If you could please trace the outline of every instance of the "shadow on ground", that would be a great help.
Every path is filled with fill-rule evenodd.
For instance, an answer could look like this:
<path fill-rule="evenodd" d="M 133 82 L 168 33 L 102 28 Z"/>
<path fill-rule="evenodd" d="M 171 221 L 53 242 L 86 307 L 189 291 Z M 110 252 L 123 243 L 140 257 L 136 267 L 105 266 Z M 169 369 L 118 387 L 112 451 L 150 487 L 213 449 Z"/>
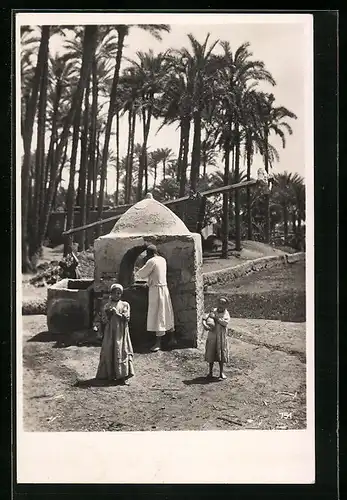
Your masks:
<path fill-rule="evenodd" d="M 28 339 L 28 342 L 53 343 L 53 348 L 65 348 L 73 346 L 82 347 L 101 347 L 102 343 L 102 339 L 96 335 L 93 330 L 87 330 L 87 331 L 68 333 L 52 333 L 48 331 L 42 331 Z M 137 344 L 133 345 L 134 353 L 139 354 L 145 354 L 150 353 L 154 342 L 154 337 L 152 342 L 148 341 L 141 344 Z M 176 348 L 165 345 L 162 349 L 164 351 L 170 351 Z"/>
<path fill-rule="evenodd" d="M 79 388 L 100 387 L 108 387 L 120 385 L 122 384 L 119 381 L 115 380 L 102 380 L 94 378 L 90 378 L 92 379 L 82 380 L 78 380 L 74 385 L 74 387 Z"/>
<path fill-rule="evenodd" d="M 221 379 L 214 377 L 210 378 L 205 376 L 206 377 L 201 377 L 201 376 L 193 379 L 187 380 L 183 380 L 183 383 L 188 386 L 193 385 L 205 385 L 218 382 L 221 382 Z"/>
<path fill-rule="evenodd" d="M 56 342 L 53 346 L 55 348 L 64 348 L 72 346 L 77 346 L 94 347 L 101 346 L 101 339 L 97 338 L 94 333 L 88 334 L 83 333 L 81 335 L 77 332 L 72 334 L 60 333 L 52 333 L 47 331 L 43 331 L 28 339 L 28 342 L 38 342 L 47 343 Z"/>

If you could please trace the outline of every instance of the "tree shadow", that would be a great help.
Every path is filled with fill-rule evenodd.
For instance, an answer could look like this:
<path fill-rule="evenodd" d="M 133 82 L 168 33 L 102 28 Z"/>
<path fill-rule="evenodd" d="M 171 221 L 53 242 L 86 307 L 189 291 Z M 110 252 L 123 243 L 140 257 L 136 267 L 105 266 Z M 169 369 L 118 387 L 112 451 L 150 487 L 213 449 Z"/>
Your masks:
<path fill-rule="evenodd" d="M 214 377 L 210 378 L 206 376 L 204 377 L 197 377 L 193 379 L 183 381 L 184 384 L 189 386 L 190 385 L 205 385 L 213 383 L 220 382 L 220 379 L 216 377 Z"/>
<path fill-rule="evenodd" d="M 113 386 L 122 385 L 120 381 L 118 380 L 104 380 L 93 378 L 92 379 L 82 380 L 78 380 L 74 385 L 74 387 L 80 388 L 99 387 L 108 387 Z"/>

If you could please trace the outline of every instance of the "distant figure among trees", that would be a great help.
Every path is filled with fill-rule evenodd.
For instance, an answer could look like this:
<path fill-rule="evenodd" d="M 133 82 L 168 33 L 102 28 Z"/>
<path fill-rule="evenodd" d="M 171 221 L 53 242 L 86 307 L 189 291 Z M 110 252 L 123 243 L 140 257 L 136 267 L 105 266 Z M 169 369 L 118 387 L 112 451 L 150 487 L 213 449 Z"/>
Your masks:
<path fill-rule="evenodd" d="M 60 275 L 62 279 L 66 278 L 75 279 L 81 279 L 81 274 L 78 268 L 79 262 L 76 256 L 72 251 L 70 254 L 69 254 L 59 262 L 59 265 L 61 269 Z"/>

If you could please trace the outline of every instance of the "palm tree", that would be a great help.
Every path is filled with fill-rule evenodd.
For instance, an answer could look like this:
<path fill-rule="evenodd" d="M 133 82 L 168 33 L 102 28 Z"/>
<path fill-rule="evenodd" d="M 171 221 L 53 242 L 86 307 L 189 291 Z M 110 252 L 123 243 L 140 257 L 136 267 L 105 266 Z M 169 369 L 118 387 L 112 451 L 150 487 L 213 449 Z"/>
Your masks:
<path fill-rule="evenodd" d="M 191 80 L 191 71 L 190 67 L 183 64 L 180 57 L 171 53 L 169 57 L 171 62 L 167 79 L 164 83 L 162 96 L 158 100 L 158 110 L 160 110 L 157 117 L 162 117 L 163 121 L 158 131 L 164 126 L 178 121 L 180 132 L 180 143 L 178 155 L 177 180 L 180 185 L 179 195 L 184 196 L 186 189 L 187 170 L 188 166 L 189 143 L 190 129 L 192 114 L 192 103 L 190 93 L 189 81 Z"/>
<path fill-rule="evenodd" d="M 87 85 L 85 90 L 84 103 L 84 107 L 82 123 L 82 129 L 80 141 L 81 146 L 80 151 L 80 158 L 79 181 L 77 196 L 78 204 L 80 207 L 80 212 L 81 216 L 80 223 L 83 227 L 87 221 L 87 180 L 88 170 L 87 166 L 88 154 L 88 137 L 89 107 L 89 99 L 91 79 L 91 73 L 87 81 Z M 83 251 L 85 247 L 85 233 L 83 230 L 79 236 L 79 250 Z"/>
<path fill-rule="evenodd" d="M 201 159 L 200 161 L 203 166 L 203 177 L 206 177 L 207 173 L 207 166 L 212 166 L 216 167 L 217 165 L 217 158 L 218 154 L 215 148 L 215 145 L 213 140 L 208 138 L 205 138 L 201 143 Z"/>
<path fill-rule="evenodd" d="M 273 191 L 271 195 L 271 199 L 275 205 L 279 205 L 281 207 L 284 235 L 284 243 L 288 245 L 288 237 L 289 221 L 291 217 L 293 228 L 293 232 L 296 238 L 300 238 L 301 234 L 301 221 L 305 220 L 305 187 L 303 178 L 298 173 L 289 173 L 286 171 L 283 173 L 274 174 L 274 184 Z"/>
<path fill-rule="evenodd" d="M 28 235 L 27 231 L 28 223 L 28 206 L 27 202 L 29 193 L 30 173 L 31 147 L 34 124 L 41 77 L 44 71 L 48 54 L 48 50 L 50 31 L 50 26 L 42 26 L 41 37 L 36 67 L 34 72 L 30 96 L 27 100 L 26 114 L 23 123 L 24 129 L 22 133 L 24 149 L 24 155 L 22 167 L 22 198 L 24 201 L 22 204 L 22 267 L 24 273 L 32 268 L 30 261 L 30 254 L 28 254 Z"/>
<path fill-rule="evenodd" d="M 117 95 L 118 95 L 117 105 L 121 107 L 123 114 L 128 112 L 128 136 L 125 175 L 125 190 L 124 201 L 126 204 L 130 203 L 132 188 L 131 190 L 134 156 L 134 147 L 136 127 L 136 122 L 139 104 L 138 103 L 138 91 L 137 87 L 138 81 L 135 75 L 135 68 L 129 67 L 122 75 L 119 82 Z"/>
<path fill-rule="evenodd" d="M 168 162 L 173 159 L 173 152 L 171 148 L 158 148 L 155 152 L 157 161 L 162 163 L 163 180 L 164 179 L 166 179 Z"/>
<path fill-rule="evenodd" d="M 129 60 L 132 64 L 131 68 L 133 81 L 132 87 L 137 89 L 135 100 L 137 101 L 140 116 L 142 121 L 143 135 L 142 151 L 140 159 L 140 163 L 137 193 L 137 200 L 142 199 L 142 190 L 143 176 L 145 179 L 145 191 L 147 191 L 148 185 L 148 177 L 147 172 L 148 162 L 146 153 L 149 133 L 157 97 L 162 90 L 163 85 L 163 81 L 166 76 L 168 61 L 166 53 L 159 53 L 156 57 L 151 49 L 148 53 L 140 52 L 136 52 L 137 60 Z"/>
<path fill-rule="evenodd" d="M 239 183 L 240 161 L 240 150 L 246 124 L 249 118 L 244 111 L 245 103 L 248 94 L 256 86 L 258 81 L 265 81 L 275 86 L 273 76 L 267 71 L 263 62 L 251 59 L 253 54 L 249 51 L 249 43 L 242 44 L 233 55 L 229 42 L 220 42 L 224 52 L 220 59 L 220 65 L 219 69 L 220 79 L 219 93 L 221 97 L 220 121 L 221 127 L 219 143 L 224 150 L 225 168 L 225 180 L 228 179 L 230 151 L 234 152 L 235 183 Z M 235 238 L 236 250 L 241 250 L 240 192 L 236 189 L 235 196 Z M 225 259 L 227 255 L 228 243 L 226 239 L 228 234 L 228 206 L 227 195 L 224 195 L 224 235 L 222 255 Z"/>
<path fill-rule="evenodd" d="M 21 134 L 24 142 L 25 122 L 25 118 L 28 110 L 28 106 L 33 80 L 34 80 L 35 68 L 32 63 L 32 54 L 36 52 L 38 48 L 38 44 L 40 43 L 40 37 L 36 36 L 32 28 L 23 26 L 25 27 L 21 27 Z"/>
<path fill-rule="evenodd" d="M 57 176 L 59 172 L 59 167 L 64 150 L 69 137 L 72 124 L 78 122 L 75 118 L 75 113 L 81 108 L 81 104 L 89 73 L 93 55 L 96 46 L 97 28 L 96 26 L 91 25 L 84 28 L 84 48 L 81 69 L 77 84 L 72 93 L 71 98 L 70 106 L 67 106 L 62 123 L 62 128 L 55 152 L 54 157 L 55 159 L 51 169 L 49 183 L 45 199 L 44 219 L 42 227 L 43 229 L 43 234 L 46 234 L 50 215 L 52 210 L 54 195 L 57 183 Z M 69 221 L 71 224 L 73 221 L 74 189 L 72 191 L 72 182 L 70 182 L 69 207 L 70 212 Z M 72 172 L 72 177 L 74 177 L 74 172 Z M 64 249 L 67 251 L 67 247 Z"/>
<path fill-rule="evenodd" d="M 285 107 L 281 106 L 278 107 L 274 106 L 275 98 L 273 94 L 262 93 L 258 93 L 257 108 L 261 123 L 261 127 L 259 133 L 262 145 L 261 146 L 261 152 L 264 162 L 265 170 L 268 174 L 270 163 L 270 149 L 269 144 L 270 134 L 274 133 L 280 137 L 282 141 L 282 147 L 285 148 L 286 142 L 285 131 L 291 135 L 292 133 L 292 127 L 284 120 L 287 118 L 297 119 L 296 115 Z M 270 243 L 270 199 L 269 194 L 266 194 L 266 207 L 265 234 L 265 239 L 266 243 Z"/>
<path fill-rule="evenodd" d="M 208 47 L 208 42 L 211 34 L 207 34 L 204 42 L 201 45 L 192 34 L 188 34 L 188 38 L 190 42 L 192 52 L 185 48 L 182 48 L 179 53 L 181 59 L 181 63 L 188 68 L 189 80 L 187 83 L 188 94 L 190 98 L 192 107 L 194 131 L 193 136 L 193 144 L 191 162 L 191 170 L 190 187 L 195 193 L 200 173 L 201 143 L 201 129 L 202 115 L 205 104 L 211 93 L 213 87 L 216 74 L 214 62 L 212 55 L 214 49 L 218 42 L 218 40 L 214 42 Z"/>
<path fill-rule="evenodd" d="M 301 227 L 301 223 L 306 220 L 305 213 L 305 187 L 303 179 L 297 174 L 293 176 L 293 181 L 292 188 L 294 196 L 296 213 L 296 218 L 298 225 L 298 230 L 300 235 Z"/>
<path fill-rule="evenodd" d="M 288 226 L 290 206 L 292 202 L 292 197 L 293 193 L 291 189 L 292 174 L 285 171 L 284 173 L 280 174 L 276 174 L 274 177 L 274 188 L 273 199 L 278 201 L 279 205 L 281 206 L 282 212 L 284 232 L 284 242 L 286 246 L 288 243 Z"/>
<path fill-rule="evenodd" d="M 35 180 L 32 219 L 33 223 L 32 239 L 30 243 L 29 252 L 30 256 L 33 256 L 41 251 L 42 241 L 40 237 L 41 219 L 43 214 L 43 210 L 45 189 L 45 145 L 47 96 L 48 78 L 49 37 L 50 33 L 44 26 L 41 31 L 47 31 L 46 36 L 47 43 L 45 43 L 40 84 L 38 108 L 37 127 L 37 140 L 35 164 Z"/>
<path fill-rule="evenodd" d="M 161 157 L 158 149 L 153 151 L 149 152 L 148 159 L 148 167 L 152 170 L 154 175 L 152 189 L 154 190 L 155 189 L 157 185 L 158 167 L 161 160 Z"/>
<path fill-rule="evenodd" d="M 111 134 L 112 123 L 115 112 L 117 95 L 117 91 L 120 73 L 120 68 L 124 44 L 124 41 L 129 32 L 131 25 L 117 25 L 113 28 L 116 30 L 118 36 L 117 41 L 117 46 L 116 61 L 110 95 L 110 100 L 106 124 L 104 146 L 101 161 L 101 171 L 100 190 L 98 202 L 98 218 L 100 221 L 103 208 L 105 183 L 107 168 L 107 162 L 108 152 Z M 157 39 L 161 40 L 161 32 L 163 31 L 170 32 L 170 26 L 157 24 L 158 25 L 139 25 L 140 28 L 148 31 Z M 97 228 L 97 236 L 100 236 L 100 227 Z"/>
<path fill-rule="evenodd" d="M 77 151 L 83 99 L 84 92 L 88 82 L 92 67 L 92 63 L 97 43 L 98 28 L 94 25 L 87 25 L 84 32 L 83 53 L 80 78 L 77 88 L 78 92 L 76 100 L 74 104 L 76 106 L 73 118 L 73 129 L 72 148 L 70 164 L 70 173 L 66 207 L 67 207 L 67 217 L 66 228 L 69 229 L 73 227 L 74 217 L 75 191 L 75 178 Z M 65 243 L 64 248 L 64 254 L 66 255 L 71 249 L 71 242 L 69 238 Z"/>

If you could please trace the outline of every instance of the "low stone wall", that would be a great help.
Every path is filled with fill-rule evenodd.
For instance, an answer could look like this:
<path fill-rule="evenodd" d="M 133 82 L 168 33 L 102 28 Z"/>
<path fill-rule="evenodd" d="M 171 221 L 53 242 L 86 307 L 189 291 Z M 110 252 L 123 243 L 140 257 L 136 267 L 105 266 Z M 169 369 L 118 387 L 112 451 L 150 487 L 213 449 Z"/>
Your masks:
<path fill-rule="evenodd" d="M 287 254 L 275 256 L 262 257 L 254 260 L 245 262 L 237 266 L 211 271 L 203 274 L 204 284 L 205 287 L 217 284 L 224 284 L 241 277 L 257 271 L 279 267 L 289 264 L 305 261 L 305 253 L 303 252 L 292 254 Z"/>
<path fill-rule="evenodd" d="M 203 276 L 204 286 L 206 287 L 216 284 L 224 284 L 235 279 L 251 273 L 259 271 L 266 268 L 271 268 L 280 267 L 284 265 L 305 261 L 305 253 L 303 252 L 292 254 L 288 254 L 277 256 L 264 257 L 243 263 L 237 266 L 204 273 Z M 47 310 L 47 298 L 40 300 L 23 301 L 22 306 L 22 315 L 46 314 Z M 206 294 L 205 296 L 205 303 L 206 301 Z"/>
<path fill-rule="evenodd" d="M 306 295 L 304 290 L 272 290 L 270 291 L 264 291 L 260 293 L 252 293 L 248 292 L 240 293 L 232 293 L 213 291 L 209 292 L 205 292 L 205 308 L 208 312 L 212 307 L 216 307 L 219 297 L 227 297 L 229 301 L 228 309 L 232 317 L 239 318 L 275 320 L 286 322 L 306 322 Z"/>
<path fill-rule="evenodd" d="M 23 300 L 22 305 L 22 315 L 46 315 L 47 311 L 47 298 L 39 298 L 41 299 L 37 299 Z"/>

